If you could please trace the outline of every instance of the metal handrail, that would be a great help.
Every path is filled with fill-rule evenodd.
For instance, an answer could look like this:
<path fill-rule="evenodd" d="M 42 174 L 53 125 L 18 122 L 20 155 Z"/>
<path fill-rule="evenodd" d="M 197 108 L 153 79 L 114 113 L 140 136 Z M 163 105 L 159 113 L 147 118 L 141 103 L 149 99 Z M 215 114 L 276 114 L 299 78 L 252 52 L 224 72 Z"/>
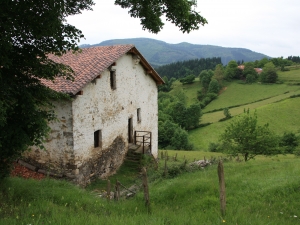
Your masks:
<path fill-rule="evenodd" d="M 152 137 L 152 133 L 148 131 L 135 131 L 135 144 L 140 143 L 142 143 L 143 147 L 143 154 L 145 154 L 145 146 L 149 146 L 150 152 L 151 154 L 152 139 L 151 141 Z M 142 136 L 142 141 L 138 141 L 137 138 L 141 138 Z M 138 133 L 147 133 L 143 135 L 138 135 Z M 150 139 L 150 141 L 146 141 L 148 140 Z"/>

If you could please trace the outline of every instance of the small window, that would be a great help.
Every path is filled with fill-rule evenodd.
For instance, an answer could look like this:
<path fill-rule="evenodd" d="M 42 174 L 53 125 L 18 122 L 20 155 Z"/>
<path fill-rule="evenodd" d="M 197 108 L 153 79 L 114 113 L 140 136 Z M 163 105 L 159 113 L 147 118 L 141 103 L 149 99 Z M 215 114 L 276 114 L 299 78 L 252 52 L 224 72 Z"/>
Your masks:
<path fill-rule="evenodd" d="M 95 148 L 100 147 L 102 147 L 102 131 L 100 130 L 98 130 L 94 132 L 94 146 Z"/>
<path fill-rule="evenodd" d="M 110 81 L 111 89 L 114 90 L 116 89 L 116 71 L 110 71 Z"/>
<path fill-rule="evenodd" d="M 137 121 L 140 122 L 141 122 L 141 108 L 138 108 L 137 111 Z"/>

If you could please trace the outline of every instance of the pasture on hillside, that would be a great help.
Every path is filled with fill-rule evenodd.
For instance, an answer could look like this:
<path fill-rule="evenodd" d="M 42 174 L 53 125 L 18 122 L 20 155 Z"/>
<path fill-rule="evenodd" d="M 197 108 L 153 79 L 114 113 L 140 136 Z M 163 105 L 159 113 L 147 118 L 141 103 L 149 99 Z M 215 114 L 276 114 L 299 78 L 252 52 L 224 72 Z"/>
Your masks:
<path fill-rule="evenodd" d="M 296 66 L 286 67 L 291 70 L 287 71 L 278 71 L 278 76 L 279 80 L 280 80 L 287 84 L 294 85 L 299 85 L 300 83 L 300 74 L 299 65 Z"/>
<path fill-rule="evenodd" d="M 70 225 L 85 224 L 99 224 L 114 225 L 123 224 L 138 225 L 142 224 L 153 225 L 163 224 L 182 225 L 195 225 L 202 224 L 211 225 L 222 224 L 263 225 L 267 224 L 278 225 L 290 225 L 300 223 L 300 198 L 300 168 L 299 159 L 291 155 L 275 157 L 258 157 L 254 160 L 247 162 L 228 161 L 224 159 L 224 165 L 226 188 L 226 213 L 224 217 L 220 214 L 219 188 L 217 172 L 217 164 L 210 165 L 204 169 L 199 168 L 192 171 L 187 170 L 167 178 L 159 175 L 164 168 L 164 160 L 160 160 L 158 172 L 154 170 L 147 172 L 151 182 L 149 186 L 151 207 L 151 213 L 145 208 L 142 189 L 135 197 L 126 200 L 116 201 L 108 201 L 97 196 L 96 192 L 84 190 L 64 181 L 60 181 L 49 179 L 39 181 L 16 178 L 9 178 L 0 185 L 0 224 L 8 225 L 13 224 L 66 224 Z M 185 159 L 191 160 L 205 157 L 209 158 L 209 154 L 218 154 L 196 151 L 189 152 L 183 151 L 168 151 L 169 162 L 173 164 L 172 159 L 177 153 L 178 165 L 182 164 Z"/>
<path fill-rule="evenodd" d="M 242 113 L 248 109 L 252 112 L 257 111 L 259 124 L 269 123 L 270 127 L 276 134 L 281 135 L 285 132 L 290 132 L 299 133 L 300 121 L 298 118 L 298 114 L 300 107 L 300 98 L 289 98 L 292 96 L 300 96 L 300 69 L 292 69 L 289 71 L 278 71 L 279 80 L 286 83 L 270 84 L 264 84 L 258 83 L 248 84 L 244 84 L 240 81 L 224 82 L 224 88 L 219 96 L 205 107 L 202 111 L 204 113 L 200 120 L 200 124 L 212 123 L 211 125 L 195 129 L 189 131 L 189 139 L 194 144 L 195 150 L 202 150 L 206 151 L 210 142 L 218 142 L 218 138 L 226 126 L 230 121 L 219 122 L 219 120 L 225 117 L 223 111 L 224 108 L 229 108 L 229 112 L 233 117 Z M 200 82 L 198 77 L 195 82 L 191 84 L 182 85 L 178 80 L 174 84 L 174 88 L 170 93 L 176 94 L 182 90 L 185 94 L 187 98 L 187 104 L 189 105 L 197 102 L 197 91 L 200 90 Z"/>
<path fill-rule="evenodd" d="M 277 135 L 281 135 L 285 132 L 291 131 L 295 133 L 300 133 L 300 122 L 299 117 L 300 101 L 300 98 L 291 98 L 254 108 L 249 107 L 247 108 L 253 109 L 249 111 L 253 113 L 255 108 L 258 118 L 258 123 L 261 125 L 268 123 L 271 130 L 275 132 Z M 234 117 L 226 121 L 220 122 L 216 122 L 208 126 L 199 128 L 189 131 L 189 140 L 193 143 L 196 150 L 200 150 L 207 151 L 210 142 L 218 142 L 219 135 L 223 132 L 227 124 L 229 124 L 234 118 Z M 243 113 L 243 109 L 241 106 L 240 113 Z M 216 113 L 209 113 L 212 115 L 216 115 Z M 230 109 L 230 112 L 234 111 L 234 109 Z M 219 114 L 224 113 L 222 112 L 218 112 Z"/>

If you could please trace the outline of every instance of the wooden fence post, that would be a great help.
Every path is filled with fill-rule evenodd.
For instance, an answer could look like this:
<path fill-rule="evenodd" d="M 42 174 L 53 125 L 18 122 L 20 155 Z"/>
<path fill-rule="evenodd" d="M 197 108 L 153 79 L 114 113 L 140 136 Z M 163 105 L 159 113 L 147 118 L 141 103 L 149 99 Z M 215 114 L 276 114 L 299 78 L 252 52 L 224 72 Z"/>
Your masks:
<path fill-rule="evenodd" d="M 145 167 L 143 167 L 142 170 L 143 182 L 144 194 L 145 204 L 148 210 L 148 212 L 152 211 L 150 209 L 150 205 L 149 190 L 148 184 L 147 171 Z"/>
<path fill-rule="evenodd" d="M 111 183 L 109 179 L 107 182 L 107 194 L 106 198 L 107 196 L 107 201 L 110 201 L 111 185 Z"/>
<path fill-rule="evenodd" d="M 117 201 L 119 201 L 120 195 L 120 183 L 117 179 L 116 181 L 115 190 L 114 199 Z"/>
<path fill-rule="evenodd" d="M 225 184 L 224 172 L 223 163 L 221 159 L 218 164 L 218 175 L 219 179 L 220 195 L 220 203 L 222 216 L 226 215 L 225 214 L 226 208 L 226 201 Z"/>
<path fill-rule="evenodd" d="M 167 177 L 168 173 L 167 166 L 167 158 L 165 158 L 164 172 L 164 176 Z"/>

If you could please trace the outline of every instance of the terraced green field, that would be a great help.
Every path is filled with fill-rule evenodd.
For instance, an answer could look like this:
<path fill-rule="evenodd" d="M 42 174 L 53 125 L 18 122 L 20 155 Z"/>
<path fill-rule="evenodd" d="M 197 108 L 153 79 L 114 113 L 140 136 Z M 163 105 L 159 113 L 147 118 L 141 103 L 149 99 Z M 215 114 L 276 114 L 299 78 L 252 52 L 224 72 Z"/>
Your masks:
<path fill-rule="evenodd" d="M 276 102 L 265 104 L 261 103 L 260 105 L 253 104 L 249 104 L 250 111 L 255 109 L 257 112 L 258 120 L 260 124 L 269 123 L 270 128 L 279 135 L 282 135 L 286 131 L 291 131 L 296 133 L 300 133 L 300 121 L 299 117 L 300 107 L 300 97 L 296 98 L 291 98 Z M 195 145 L 195 149 L 200 150 L 207 150 L 210 142 L 217 142 L 219 136 L 223 131 L 228 123 L 231 121 L 229 120 L 222 122 L 216 122 L 218 118 L 224 117 L 223 112 L 214 112 L 216 113 L 203 114 L 203 122 L 206 118 L 206 123 L 210 118 L 210 121 L 215 121 L 210 125 L 205 127 L 199 128 L 189 131 L 189 137 L 191 142 Z M 237 107 L 239 108 L 230 109 L 231 115 L 237 115 L 244 112 L 242 107 Z M 207 117 L 211 115 L 211 118 Z"/>
<path fill-rule="evenodd" d="M 229 110 L 232 116 L 236 116 L 244 112 L 244 110 L 250 109 L 250 111 L 257 110 L 258 119 L 261 124 L 269 123 L 271 129 L 280 136 L 286 131 L 290 131 L 298 133 L 300 132 L 300 121 L 299 117 L 300 107 L 300 98 L 290 98 L 291 96 L 300 95 L 300 69 L 294 68 L 289 71 L 278 71 L 279 80 L 285 83 L 280 84 L 270 84 L 268 85 L 257 83 L 249 85 L 241 83 L 237 81 L 226 83 L 224 89 L 217 99 L 213 101 L 203 109 L 203 115 L 201 118 L 200 124 L 212 123 L 211 125 L 193 130 L 189 131 L 189 138 L 197 150 L 207 150 L 210 142 L 217 142 L 220 134 L 230 121 L 219 122 L 220 119 L 224 118 L 223 108 L 230 108 Z M 176 91 L 182 89 L 188 98 L 187 103 L 189 104 L 197 102 L 196 96 L 199 89 L 200 91 L 200 83 L 198 80 L 192 84 L 184 85 L 178 82 L 175 87 Z"/>

